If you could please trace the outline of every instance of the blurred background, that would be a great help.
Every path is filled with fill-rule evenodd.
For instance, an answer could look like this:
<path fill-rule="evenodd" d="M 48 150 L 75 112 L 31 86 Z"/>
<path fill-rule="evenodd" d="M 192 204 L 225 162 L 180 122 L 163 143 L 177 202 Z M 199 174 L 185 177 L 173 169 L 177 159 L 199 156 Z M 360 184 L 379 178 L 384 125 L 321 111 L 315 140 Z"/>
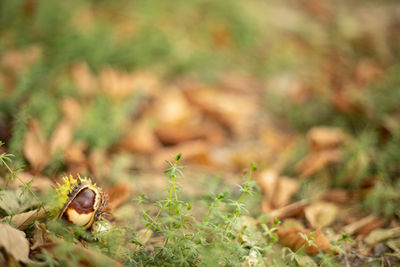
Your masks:
<path fill-rule="evenodd" d="M 179 0 L 115 1 L 74 0 L 68 1 L 36 0 L 1 0 L 0 8 L 0 138 L 5 144 L 0 151 L 14 154 L 17 162 L 25 165 L 22 177 L 28 181 L 35 176 L 34 185 L 45 190 L 64 173 L 91 175 L 100 184 L 109 186 L 124 181 L 132 186 L 134 194 L 145 192 L 156 194 L 166 183 L 161 170 L 167 167 L 165 162 L 182 151 L 184 164 L 188 166 L 185 193 L 191 196 L 215 189 L 221 184 L 241 181 L 237 175 L 253 161 L 260 167 L 257 178 L 262 191 L 254 200 L 257 204 L 254 212 L 267 212 L 302 199 L 314 200 L 326 193 L 338 194 L 348 201 L 350 195 L 355 198 L 359 212 L 383 214 L 392 218 L 399 215 L 400 135 L 400 6 L 398 1 L 355 0 L 351 1 L 292 0 L 246 1 Z M 290 188 L 283 186 L 283 200 L 272 200 L 271 186 L 262 182 L 273 180 L 274 186 L 283 175 Z"/>

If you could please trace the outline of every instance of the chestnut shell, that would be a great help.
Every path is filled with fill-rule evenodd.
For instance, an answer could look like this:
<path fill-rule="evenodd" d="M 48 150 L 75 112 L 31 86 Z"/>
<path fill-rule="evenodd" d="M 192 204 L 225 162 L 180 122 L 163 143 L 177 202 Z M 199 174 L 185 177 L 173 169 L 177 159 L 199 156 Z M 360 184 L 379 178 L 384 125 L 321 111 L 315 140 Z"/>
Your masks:
<path fill-rule="evenodd" d="M 98 220 L 102 213 L 106 202 L 105 195 L 100 188 L 87 181 L 82 181 L 79 179 L 77 184 L 75 185 L 73 189 L 68 195 L 68 199 L 64 205 L 57 218 L 62 218 L 70 222 L 70 223 L 83 226 L 86 229 L 91 229 L 94 222 Z"/>

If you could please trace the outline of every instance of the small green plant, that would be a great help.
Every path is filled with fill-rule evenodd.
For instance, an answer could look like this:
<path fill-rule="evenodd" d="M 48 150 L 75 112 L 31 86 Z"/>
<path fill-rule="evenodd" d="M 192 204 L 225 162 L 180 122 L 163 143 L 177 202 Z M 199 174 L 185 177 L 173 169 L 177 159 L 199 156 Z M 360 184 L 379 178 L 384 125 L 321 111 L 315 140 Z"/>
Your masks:
<path fill-rule="evenodd" d="M 192 205 L 180 199 L 178 194 L 180 186 L 176 179 L 179 177 L 184 178 L 182 168 L 178 164 L 183 154 L 178 154 L 175 158 L 174 162 L 167 161 L 170 167 L 165 172 L 168 176 L 169 185 L 167 198 L 156 202 L 155 206 L 159 208 L 153 217 L 150 211 L 143 208 L 147 201 L 144 195 L 138 198 L 138 202 L 147 226 L 150 229 L 163 240 L 162 245 L 155 247 L 154 251 L 150 252 L 146 251 L 144 246 L 137 250 L 132 258 L 136 259 L 133 265 L 176 266 L 196 266 L 212 262 L 217 265 L 228 265 L 233 262 L 240 263 L 249 255 L 249 251 L 245 248 L 238 238 L 241 232 L 238 228 L 238 219 L 246 212 L 243 202 L 246 196 L 251 194 L 253 186 L 252 177 L 257 167 L 253 164 L 247 174 L 247 179 L 244 185 L 238 187 L 241 193 L 239 199 L 235 201 L 224 201 L 226 194 L 222 193 L 217 195 L 210 204 L 208 211 L 202 219 L 196 218 L 192 213 Z M 221 203 L 231 211 L 221 212 L 218 208 Z M 218 255 L 217 259 L 210 260 L 211 255 Z M 215 254 L 216 251 L 223 253 Z"/>
<path fill-rule="evenodd" d="M 33 192 L 32 187 L 33 179 L 27 182 L 25 182 L 19 178 L 18 173 L 22 171 L 24 169 L 20 168 L 22 167 L 14 169 L 10 167 L 10 164 L 14 156 L 15 155 L 4 152 L 4 153 L 0 154 L 0 165 L 4 166 L 9 173 L 9 175 L 5 183 L 6 187 L 12 182 L 16 179 L 21 183 L 21 187 L 20 185 L 21 190 L 20 197 L 26 193 L 28 192 L 38 203 L 42 203 L 42 202 L 38 196 Z M 1 140 L 0 142 L 0 147 L 5 144 Z M 41 204 L 39 204 L 39 208 L 41 208 L 44 206 Z M 1 187 L 0 190 L 1 192 Z"/>

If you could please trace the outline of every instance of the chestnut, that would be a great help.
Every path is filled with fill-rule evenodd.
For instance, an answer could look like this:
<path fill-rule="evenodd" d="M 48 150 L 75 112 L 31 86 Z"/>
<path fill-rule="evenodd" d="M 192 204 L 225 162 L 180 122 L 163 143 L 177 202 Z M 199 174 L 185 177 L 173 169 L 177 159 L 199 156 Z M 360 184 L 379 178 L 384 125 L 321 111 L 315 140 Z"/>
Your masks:
<path fill-rule="evenodd" d="M 61 218 L 75 225 L 81 226 L 87 229 L 91 229 L 95 221 L 99 220 L 104 208 L 106 202 L 105 195 L 101 189 L 94 184 L 93 184 L 91 180 L 86 178 L 82 179 L 79 175 L 77 179 L 75 179 L 71 176 L 67 177 L 64 177 L 64 184 L 67 188 L 68 195 L 61 211 L 58 213 L 57 218 Z M 61 192 L 64 190 L 58 190 Z"/>

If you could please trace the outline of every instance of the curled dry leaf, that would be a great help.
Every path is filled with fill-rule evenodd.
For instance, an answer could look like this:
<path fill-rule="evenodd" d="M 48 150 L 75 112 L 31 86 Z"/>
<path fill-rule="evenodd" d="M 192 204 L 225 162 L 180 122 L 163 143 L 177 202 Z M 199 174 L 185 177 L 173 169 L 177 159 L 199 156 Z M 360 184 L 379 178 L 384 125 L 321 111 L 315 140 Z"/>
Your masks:
<path fill-rule="evenodd" d="M 295 168 L 299 172 L 301 177 L 308 177 L 316 173 L 322 169 L 329 164 L 336 163 L 340 162 L 343 158 L 343 154 L 341 150 L 337 149 L 330 150 L 326 150 L 318 152 L 312 152 L 298 163 Z"/>
<path fill-rule="evenodd" d="M 331 203 L 325 202 L 318 202 L 306 207 L 304 210 L 305 216 L 307 220 L 313 228 L 322 228 L 330 225 L 335 221 L 338 211 L 338 207 L 335 205 Z"/>
<path fill-rule="evenodd" d="M 343 227 L 343 231 L 351 235 L 366 235 L 370 233 L 373 230 L 381 226 L 382 225 L 382 221 L 374 215 L 370 215 L 366 217 L 351 224 L 347 225 Z"/>
<path fill-rule="evenodd" d="M 296 202 L 281 208 L 273 210 L 269 212 L 268 213 L 271 219 L 276 218 L 282 219 L 297 216 L 301 214 L 304 210 L 304 209 L 307 205 L 307 201 L 306 200 L 302 200 L 297 202 Z"/>
<path fill-rule="evenodd" d="M 270 170 L 266 170 L 261 173 L 257 180 L 257 182 L 260 187 L 265 195 L 267 200 L 271 203 L 271 208 L 275 209 L 283 207 L 289 204 L 292 196 L 298 189 L 298 181 L 287 177 L 279 177 L 276 171 Z"/>
<path fill-rule="evenodd" d="M 108 199 L 106 207 L 109 211 L 113 211 L 120 206 L 126 201 L 128 200 L 133 190 L 133 188 L 132 184 L 127 182 L 122 182 L 104 191 L 108 195 Z"/>
<path fill-rule="evenodd" d="M 288 229 L 280 229 L 276 232 L 279 238 L 279 242 L 295 251 L 303 247 L 304 247 L 306 253 L 311 255 L 315 255 L 320 251 L 329 252 L 331 251 L 332 245 L 327 238 L 320 229 L 313 231 L 309 229 L 303 229 L 296 227 Z M 299 233 L 306 235 L 308 239 L 312 241 L 316 246 L 307 243 L 307 242 Z M 312 233 L 314 233 L 314 238 L 312 238 Z"/>
<path fill-rule="evenodd" d="M 146 120 L 142 120 L 131 126 L 127 126 L 128 130 L 125 136 L 120 143 L 120 147 L 125 150 L 138 153 L 147 154 L 152 153 L 159 148 L 160 144 L 152 128 Z"/>
<path fill-rule="evenodd" d="M 25 230 L 34 220 L 38 219 L 42 219 L 46 217 L 46 214 L 43 208 L 39 210 L 34 210 L 18 214 L 12 216 L 8 216 L 4 218 L 1 219 L 2 221 L 5 220 L 9 221 L 17 228 L 21 230 Z"/>
<path fill-rule="evenodd" d="M 26 263 L 29 261 L 29 243 L 25 236 L 25 233 L 21 231 L 14 228 L 8 224 L 0 223 L 0 248 L 3 248 L 6 253 L 12 256 L 15 260 Z"/>
<path fill-rule="evenodd" d="M 35 222 L 34 224 L 33 237 L 32 243 L 31 250 L 38 250 L 42 248 L 47 247 L 54 246 L 56 243 L 50 239 L 48 232 L 44 223 Z"/>
<path fill-rule="evenodd" d="M 24 146 L 24 155 L 27 160 L 30 164 L 35 172 L 41 172 L 48 163 L 50 159 L 50 155 L 46 139 L 40 125 L 38 121 L 33 118 L 29 123 L 28 130 L 25 135 Z"/>

